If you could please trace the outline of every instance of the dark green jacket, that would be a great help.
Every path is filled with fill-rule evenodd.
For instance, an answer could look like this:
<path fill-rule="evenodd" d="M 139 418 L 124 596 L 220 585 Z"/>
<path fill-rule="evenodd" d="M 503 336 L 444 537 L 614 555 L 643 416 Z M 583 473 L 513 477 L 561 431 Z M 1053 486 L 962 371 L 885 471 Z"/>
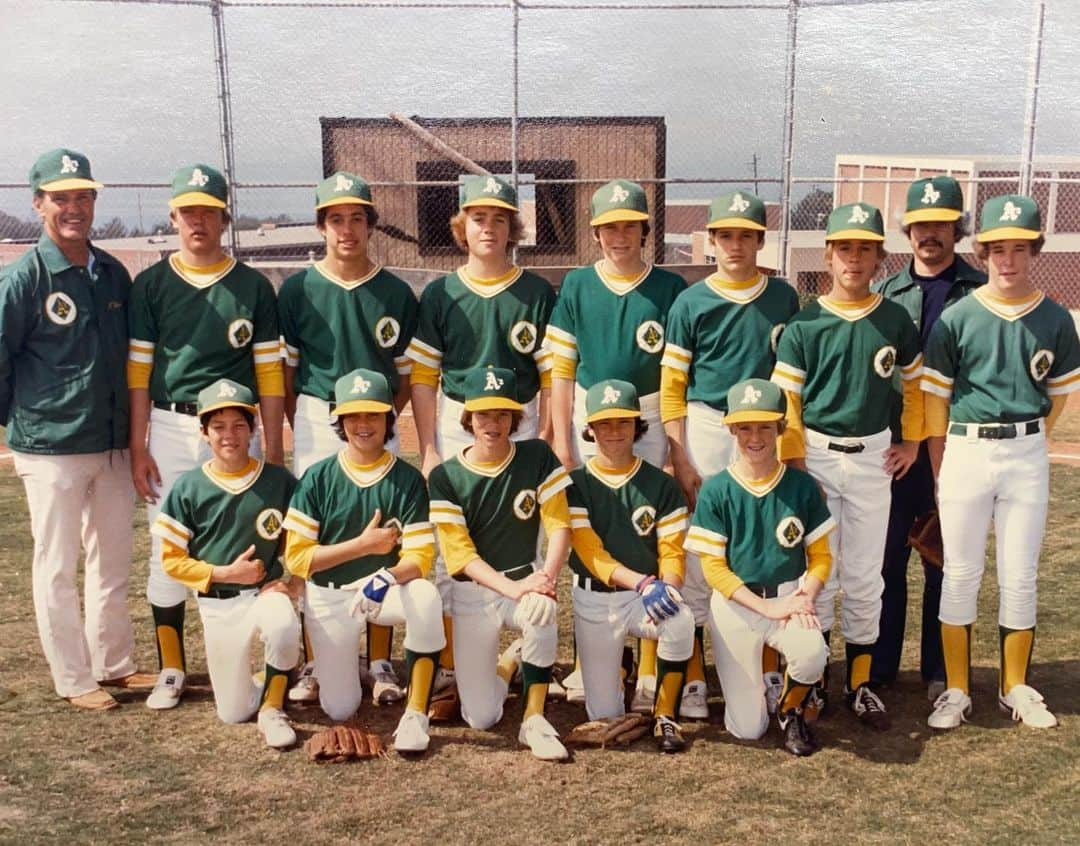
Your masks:
<path fill-rule="evenodd" d="M 0 424 L 7 426 L 7 442 L 14 451 L 44 454 L 80 454 L 127 448 L 129 407 L 126 380 L 127 336 L 126 310 L 132 282 L 126 269 L 114 257 L 94 247 L 92 270 L 72 265 L 52 240 L 43 234 L 37 245 L 0 273 Z"/>

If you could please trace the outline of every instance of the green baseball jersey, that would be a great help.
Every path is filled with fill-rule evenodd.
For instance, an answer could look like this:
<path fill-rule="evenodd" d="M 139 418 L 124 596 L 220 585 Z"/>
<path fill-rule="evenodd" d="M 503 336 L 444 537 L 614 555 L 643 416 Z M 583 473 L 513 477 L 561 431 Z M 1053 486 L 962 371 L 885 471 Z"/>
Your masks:
<path fill-rule="evenodd" d="M 799 310 L 798 295 L 784 279 L 761 275 L 750 288 L 738 289 L 719 283 L 712 276 L 692 286 L 677 297 L 668 316 L 666 344 L 661 364 L 688 374 L 686 400 L 702 402 L 722 412 L 727 412 L 727 392 L 735 383 L 751 378 L 769 379 L 775 364 L 778 341 L 787 323 Z"/>
<path fill-rule="evenodd" d="M 129 311 L 129 358 L 135 363 L 152 365 L 149 389 L 151 400 L 163 402 L 195 402 L 199 391 L 215 380 L 229 378 L 257 392 L 255 364 L 272 364 L 280 359 L 280 342 L 274 290 L 266 277 L 244 264 L 231 260 L 225 270 L 205 284 L 186 279 L 177 266 L 175 254 L 140 273 L 134 280 Z"/>
<path fill-rule="evenodd" d="M 377 509 L 381 511 L 383 527 L 397 526 L 401 534 L 401 543 L 387 553 L 367 555 L 312 574 L 310 580 L 320 586 L 340 586 L 375 573 L 379 568 L 396 566 L 403 551 L 434 545 L 434 537 L 429 517 L 428 498 L 422 475 L 413 466 L 386 452 L 383 461 L 369 471 L 352 465 L 343 450 L 311 466 L 304 474 L 291 500 L 285 522 L 285 528 L 321 545 L 330 545 L 353 539 L 362 534 Z"/>
<path fill-rule="evenodd" d="M 701 488 L 685 546 L 687 550 L 699 554 L 726 558 L 729 568 L 744 582 L 772 587 L 799 578 L 806 570 L 806 548 L 835 528 L 835 522 L 816 483 L 809 474 L 781 464 L 776 477 L 765 487 L 751 485 L 729 468 L 708 479 Z"/>
<path fill-rule="evenodd" d="M 550 367 L 542 347 L 542 341 L 555 303 L 555 295 L 550 285 L 540 277 L 517 268 L 498 284 L 482 285 L 469 280 L 462 268 L 430 283 L 420 298 L 418 328 L 408 347 L 408 357 L 442 373 L 442 392 L 456 401 L 462 401 L 465 375 L 473 369 L 494 366 L 514 370 L 517 381 L 517 401 L 528 403 L 539 391 L 541 371 Z"/>
<path fill-rule="evenodd" d="M 388 379 L 392 392 L 397 392 L 403 375 L 409 372 L 410 360 L 404 355 L 417 324 L 418 302 L 407 283 L 378 265 L 364 278 L 349 282 L 332 277 L 316 264 L 287 278 L 279 291 L 277 305 L 287 364 L 297 369 L 294 386 L 296 394 L 306 394 L 327 401 L 333 400 L 334 382 L 342 375 L 360 367 L 380 372 Z"/>
<path fill-rule="evenodd" d="M 591 461 L 571 472 L 572 484 L 567 493 L 572 529 L 591 528 L 602 540 L 605 550 L 621 564 L 637 572 L 648 575 L 659 575 L 658 539 L 685 531 L 688 525 L 688 508 L 675 479 L 639 457 L 630 471 L 617 478 L 598 472 Z M 575 551 L 571 551 L 569 562 L 572 570 L 582 577 L 594 577 Z"/>
<path fill-rule="evenodd" d="M 607 276 L 598 263 L 570 271 L 563 281 L 547 335 L 546 344 L 553 354 L 577 362 L 576 382 L 586 389 L 603 379 L 616 378 L 634 383 L 641 397 L 658 392 L 660 385 L 660 367 L 669 312 L 676 299 L 687 287 L 681 276 L 654 266 L 648 266 L 636 282 L 622 283 Z"/>
<path fill-rule="evenodd" d="M 950 419 L 961 423 L 1016 423 L 1044 417 L 1050 412 L 1052 395 L 1065 395 L 1080 388 L 1080 349 L 1075 322 L 1064 308 L 1040 292 L 1023 303 L 1005 304 L 980 289 L 945 310 L 929 335 L 922 384 L 925 391 L 951 400 Z"/>
<path fill-rule="evenodd" d="M 256 558 L 263 560 L 266 573 L 264 582 L 279 578 L 282 574 L 279 550 L 285 512 L 297 482 L 286 468 L 259 461 L 251 472 L 239 478 L 221 476 L 212 471 L 210 462 L 183 474 L 169 492 L 150 531 L 187 552 L 190 557 L 217 566 L 227 566 L 254 543 Z M 215 588 L 249 588 L 254 586 L 214 582 Z"/>
<path fill-rule="evenodd" d="M 570 477 L 547 444 L 539 439 L 511 442 L 510 454 L 498 466 L 491 467 L 474 464 L 467 457 L 467 450 L 435 467 L 429 478 L 432 523 L 465 526 L 479 556 L 495 570 L 510 571 L 535 562 L 538 535 L 541 527 L 541 506 L 557 493 L 571 485 Z"/>
<path fill-rule="evenodd" d="M 890 408 L 893 373 L 898 366 L 905 381 L 921 377 L 922 357 L 918 333 L 905 308 L 876 293 L 854 308 L 840 306 L 823 297 L 809 304 L 790 320 L 780 339 L 772 381 L 801 397 L 803 422 L 807 428 L 836 437 L 865 437 L 888 429 L 891 420 Z"/>

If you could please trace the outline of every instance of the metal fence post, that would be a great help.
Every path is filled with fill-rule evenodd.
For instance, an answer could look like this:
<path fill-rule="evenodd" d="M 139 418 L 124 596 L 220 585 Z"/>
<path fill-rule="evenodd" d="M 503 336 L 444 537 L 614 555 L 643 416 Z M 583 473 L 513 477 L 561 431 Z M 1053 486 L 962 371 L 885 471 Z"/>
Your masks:
<path fill-rule="evenodd" d="M 512 110 L 511 121 L 511 177 L 515 193 L 519 192 L 518 138 L 519 106 L 519 11 L 518 0 L 509 0 L 512 13 Z M 516 243 L 512 250 L 512 260 L 516 265 L 518 248 Z M 518 200 L 519 206 L 521 201 L 519 196 Z"/>
<path fill-rule="evenodd" d="M 1021 155 L 1019 187 L 1019 194 L 1030 195 L 1033 172 L 1033 163 L 1037 118 L 1038 92 L 1040 81 L 1043 34 L 1045 15 L 1045 0 L 1033 0 L 1034 18 L 1033 37 L 1029 67 L 1028 94 L 1025 113 L 1025 124 Z"/>
<path fill-rule="evenodd" d="M 781 203 L 778 268 L 781 275 L 787 274 L 791 208 L 791 176 L 793 149 L 793 134 L 797 48 L 797 31 L 799 0 L 790 0 L 788 9 L 786 78 L 787 82 L 785 96 L 782 181 L 781 186 Z"/>
<path fill-rule="evenodd" d="M 210 8 L 213 25 L 215 58 L 218 84 L 219 117 L 224 175 L 227 181 L 229 194 L 229 210 L 232 218 L 227 228 L 230 249 L 234 258 L 239 258 L 239 249 L 236 223 L 239 213 L 235 183 L 235 166 L 233 144 L 231 100 L 229 81 L 226 38 L 225 34 L 223 10 L 221 0 L 211 0 Z"/>

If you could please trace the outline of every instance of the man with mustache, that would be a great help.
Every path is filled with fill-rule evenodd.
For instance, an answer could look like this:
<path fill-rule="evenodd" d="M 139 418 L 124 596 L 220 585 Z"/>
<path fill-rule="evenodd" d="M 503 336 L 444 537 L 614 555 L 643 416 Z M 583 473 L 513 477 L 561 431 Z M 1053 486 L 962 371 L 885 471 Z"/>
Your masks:
<path fill-rule="evenodd" d="M 924 349 L 930 332 L 945 308 L 986 282 L 986 275 L 955 255 L 956 243 L 970 233 L 959 183 L 949 175 L 921 178 L 910 184 L 901 229 L 910 240 L 913 257 L 904 269 L 872 285 L 872 290 L 905 306 L 919 330 Z M 892 482 L 892 501 L 883 566 L 884 587 L 878 640 L 873 655 L 871 686 L 892 683 L 896 679 L 904 640 L 907 598 L 907 566 L 911 551 L 907 536 L 916 518 L 936 508 L 933 478 L 925 440 L 909 473 Z M 938 612 L 941 596 L 942 570 L 924 562 L 925 583 L 923 592 L 920 671 L 931 701 L 944 689 L 944 669 Z M 899 438 L 899 402 L 895 403 L 893 430 Z"/>

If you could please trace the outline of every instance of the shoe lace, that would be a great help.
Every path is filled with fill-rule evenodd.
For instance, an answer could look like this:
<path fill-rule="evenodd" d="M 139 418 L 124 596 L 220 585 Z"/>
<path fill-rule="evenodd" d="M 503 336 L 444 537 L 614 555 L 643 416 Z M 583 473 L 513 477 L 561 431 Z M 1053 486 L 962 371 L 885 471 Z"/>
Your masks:
<path fill-rule="evenodd" d="M 865 711 L 873 713 L 885 713 L 884 705 L 880 699 L 873 691 L 866 687 L 860 690 L 859 699 L 861 704 Z"/>

